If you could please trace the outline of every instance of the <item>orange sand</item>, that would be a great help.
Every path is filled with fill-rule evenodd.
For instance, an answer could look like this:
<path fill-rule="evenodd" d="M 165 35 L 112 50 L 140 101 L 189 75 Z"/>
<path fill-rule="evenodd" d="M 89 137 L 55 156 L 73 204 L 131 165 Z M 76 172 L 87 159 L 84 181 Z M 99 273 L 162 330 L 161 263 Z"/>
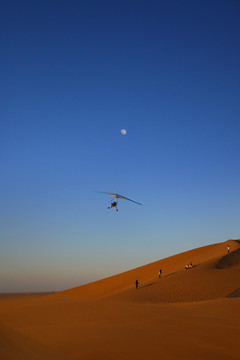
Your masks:
<path fill-rule="evenodd" d="M 96 282 L 62 292 L 45 296 L 13 296 L 0 298 L 0 359 L 82 359 L 86 360 L 137 359 L 148 359 L 161 358 L 165 360 L 192 358 L 199 360 L 206 359 L 239 359 L 240 313 L 240 241 L 229 241 L 196 249 L 161 260 L 151 264 Z M 194 267 L 185 271 L 184 266 L 192 261 Z M 163 271 L 162 278 L 158 280 L 158 271 L 161 267 Z M 141 286 L 137 291 L 134 287 L 137 278 Z M 226 255 L 228 243 L 232 252 Z"/>

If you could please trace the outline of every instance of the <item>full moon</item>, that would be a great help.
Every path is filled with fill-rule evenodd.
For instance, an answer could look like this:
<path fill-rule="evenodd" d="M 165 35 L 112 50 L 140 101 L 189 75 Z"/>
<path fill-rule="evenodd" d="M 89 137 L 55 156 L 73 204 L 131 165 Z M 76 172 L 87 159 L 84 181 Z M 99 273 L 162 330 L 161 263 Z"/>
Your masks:
<path fill-rule="evenodd" d="M 122 129 L 121 132 L 122 135 L 126 135 L 126 130 L 124 129 Z"/>

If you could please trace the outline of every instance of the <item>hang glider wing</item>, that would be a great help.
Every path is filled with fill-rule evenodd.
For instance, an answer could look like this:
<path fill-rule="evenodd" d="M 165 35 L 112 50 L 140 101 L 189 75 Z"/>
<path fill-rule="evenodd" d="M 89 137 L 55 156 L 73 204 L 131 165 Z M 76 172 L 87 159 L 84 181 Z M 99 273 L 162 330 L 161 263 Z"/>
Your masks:
<path fill-rule="evenodd" d="M 139 205 L 143 205 L 142 204 L 130 199 L 125 197 L 118 194 L 110 193 L 106 192 L 94 191 L 96 192 L 110 195 L 116 198 L 123 199 L 133 202 Z"/>

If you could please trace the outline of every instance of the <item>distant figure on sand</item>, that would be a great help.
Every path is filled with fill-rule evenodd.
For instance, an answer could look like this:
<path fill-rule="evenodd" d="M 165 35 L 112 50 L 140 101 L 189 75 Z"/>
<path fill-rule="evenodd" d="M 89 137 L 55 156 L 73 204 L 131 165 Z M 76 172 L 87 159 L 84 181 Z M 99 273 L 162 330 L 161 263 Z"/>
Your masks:
<path fill-rule="evenodd" d="M 159 271 L 159 278 L 161 278 L 162 272 L 161 268 Z"/>
<path fill-rule="evenodd" d="M 136 285 L 136 289 L 138 289 L 139 282 L 138 281 L 137 279 L 135 285 Z"/>
<path fill-rule="evenodd" d="M 228 253 L 229 255 L 230 250 L 230 246 L 229 245 L 227 247 Z"/>

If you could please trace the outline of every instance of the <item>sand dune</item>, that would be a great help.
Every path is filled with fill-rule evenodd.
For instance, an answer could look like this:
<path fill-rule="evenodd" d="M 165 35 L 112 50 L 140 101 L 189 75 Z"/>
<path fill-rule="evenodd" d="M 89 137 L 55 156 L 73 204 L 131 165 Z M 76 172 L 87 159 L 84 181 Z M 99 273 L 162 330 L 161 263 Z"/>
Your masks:
<path fill-rule="evenodd" d="M 170 257 L 106 279 L 62 292 L 45 296 L 13 296 L 0 298 L 0 317 L 2 325 L 0 327 L 0 359 L 8 360 L 17 359 L 51 359 L 118 360 L 123 359 L 138 360 L 160 358 L 168 360 L 183 359 L 190 356 L 197 360 L 207 359 L 232 360 L 239 360 L 240 310 L 240 267 L 239 263 L 240 245 L 238 241 L 230 240 L 226 242 L 203 247 Z M 185 264 L 192 262 L 194 266 L 191 270 L 184 270 Z M 160 267 L 163 271 L 163 277 L 158 280 L 157 273 Z M 137 277 L 141 287 L 137 290 L 133 286 Z M 227 244 L 230 244 L 231 253 L 227 254 Z"/>
<path fill-rule="evenodd" d="M 239 265 L 240 243 L 235 240 L 228 240 L 227 242 L 202 247 L 179 254 L 108 278 L 56 294 L 56 296 L 76 296 L 82 299 L 89 299 L 103 298 L 114 295 L 117 300 L 124 299 L 138 301 L 163 302 L 196 301 L 224 297 L 239 287 L 239 278 L 240 274 L 237 268 L 232 269 L 232 265 Z M 185 265 L 190 263 L 192 261 L 194 268 L 185 271 Z M 137 278 L 140 284 L 137 294 L 134 285 Z M 162 278 L 158 280 L 158 269 L 162 269 L 163 273 Z M 227 255 L 227 246 L 230 245 L 231 253 Z"/>

